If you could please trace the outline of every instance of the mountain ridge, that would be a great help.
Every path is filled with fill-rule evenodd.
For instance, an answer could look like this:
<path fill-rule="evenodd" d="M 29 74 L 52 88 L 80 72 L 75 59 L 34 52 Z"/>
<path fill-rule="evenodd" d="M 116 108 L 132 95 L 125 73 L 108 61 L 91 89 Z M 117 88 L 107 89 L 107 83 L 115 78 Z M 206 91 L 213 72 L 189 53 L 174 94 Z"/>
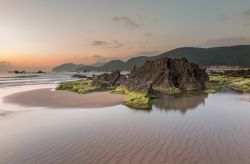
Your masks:
<path fill-rule="evenodd" d="M 126 61 L 118 60 L 112 60 L 106 63 L 101 66 L 97 67 L 89 65 L 80 65 L 82 64 L 75 65 L 75 71 L 87 71 L 91 70 L 96 71 L 112 71 L 118 69 L 123 71 L 127 71 L 132 69 L 135 65 L 138 67 L 142 66 L 147 60 L 152 60 L 163 57 L 176 58 L 180 58 L 184 57 L 188 59 L 189 62 L 195 63 L 204 66 L 213 66 L 220 65 L 233 66 L 250 67 L 250 45 L 235 45 L 237 46 L 215 47 L 207 48 L 187 47 L 183 47 L 174 49 L 155 56 L 139 56 L 131 58 Z M 61 70 L 65 71 L 72 70 L 73 66 L 71 65 L 70 69 L 61 69 L 64 64 L 54 68 L 53 71 L 58 72 L 55 70 Z M 69 63 L 72 64 L 74 63 Z"/>

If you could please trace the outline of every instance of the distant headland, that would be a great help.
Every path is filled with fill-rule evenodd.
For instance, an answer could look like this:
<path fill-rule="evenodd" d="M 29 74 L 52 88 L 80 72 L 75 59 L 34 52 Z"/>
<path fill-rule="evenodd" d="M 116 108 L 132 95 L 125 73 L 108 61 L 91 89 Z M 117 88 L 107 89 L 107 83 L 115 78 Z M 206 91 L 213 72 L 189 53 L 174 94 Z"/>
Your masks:
<path fill-rule="evenodd" d="M 250 67 L 250 45 L 240 45 L 236 46 L 223 47 L 205 48 L 201 48 L 187 47 L 179 48 L 154 56 L 149 57 L 147 56 L 141 56 L 132 58 L 126 61 L 118 60 L 112 60 L 106 63 L 102 63 L 102 64 L 97 66 L 95 65 L 90 65 L 78 64 L 68 63 L 57 66 L 53 68 L 53 72 L 76 72 L 99 71 L 113 71 L 118 69 L 122 71 L 127 71 L 131 70 L 135 66 L 139 67 L 143 65 L 147 60 L 154 60 L 158 58 L 166 57 L 171 58 L 181 58 L 185 57 L 190 62 L 195 63 L 201 66 L 225 66 Z"/>

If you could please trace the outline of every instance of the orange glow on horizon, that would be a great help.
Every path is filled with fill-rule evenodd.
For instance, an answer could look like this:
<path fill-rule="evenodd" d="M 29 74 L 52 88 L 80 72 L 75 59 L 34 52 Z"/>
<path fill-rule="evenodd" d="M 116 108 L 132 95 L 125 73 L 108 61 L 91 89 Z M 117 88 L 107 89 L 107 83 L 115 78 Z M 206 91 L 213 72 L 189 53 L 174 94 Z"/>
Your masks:
<path fill-rule="evenodd" d="M 125 60 L 129 59 L 129 58 L 137 56 L 138 52 L 134 50 L 125 50 L 121 48 L 117 48 L 119 49 L 103 49 L 87 50 L 86 49 L 84 53 L 79 53 L 79 55 L 76 53 L 66 53 L 68 54 L 61 52 L 56 53 L 38 54 L 33 53 L 31 54 L 22 54 L 6 52 L 0 52 L 0 61 L 5 61 L 9 62 L 12 66 L 23 67 L 48 67 L 52 68 L 52 67 L 65 63 L 86 64 L 92 64 L 98 62 L 106 62 L 110 60 L 116 59 Z M 105 57 L 104 55 L 98 55 L 101 54 L 105 54 Z M 99 58 L 94 57 L 99 56 Z"/>

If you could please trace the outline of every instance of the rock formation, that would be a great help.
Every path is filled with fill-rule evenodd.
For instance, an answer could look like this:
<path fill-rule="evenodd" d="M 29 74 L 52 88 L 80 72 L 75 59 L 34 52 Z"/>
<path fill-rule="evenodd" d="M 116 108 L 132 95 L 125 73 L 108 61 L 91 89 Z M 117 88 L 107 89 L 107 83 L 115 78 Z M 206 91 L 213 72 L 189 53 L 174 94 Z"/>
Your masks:
<path fill-rule="evenodd" d="M 205 83 L 208 79 L 208 76 L 205 70 L 200 68 L 197 64 L 189 63 L 186 58 L 179 59 L 165 58 L 159 58 L 161 59 L 151 60 L 147 61 L 142 67 L 138 68 L 134 67 L 134 68 L 128 76 L 121 75 L 119 71 L 116 71 L 110 74 L 103 74 L 99 76 L 92 82 L 96 85 L 101 85 L 105 84 L 107 86 L 114 85 L 118 85 L 120 84 L 125 86 L 131 90 L 137 90 L 152 91 L 152 89 L 159 90 L 169 88 L 178 88 L 183 91 L 190 91 L 203 89 L 205 87 Z"/>
<path fill-rule="evenodd" d="M 205 81 L 209 80 L 208 79 L 208 76 L 204 69 L 201 69 L 197 64 L 189 63 L 186 58 L 179 59 L 165 58 L 159 58 L 161 59 L 152 60 L 148 61 L 141 67 L 135 70 L 129 75 L 129 79 L 139 79 L 144 81 L 148 84 L 152 84 L 155 89 L 167 88 L 172 87 L 179 88 L 180 90 L 187 91 L 203 89 L 205 86 Z"/>
<path fill-rule="evenodd" d="M 116 82 L 120 79 L 118 78 L 121 78 L 125 75 L 121 75 L 119 70 L 117 70 L 111 73 L 112 74 L 105 73 L 95 77 L 93 80 L 93 83 L 92 84 L 96 86 L 107 87 L 115 86 L 119 83 Z"/>

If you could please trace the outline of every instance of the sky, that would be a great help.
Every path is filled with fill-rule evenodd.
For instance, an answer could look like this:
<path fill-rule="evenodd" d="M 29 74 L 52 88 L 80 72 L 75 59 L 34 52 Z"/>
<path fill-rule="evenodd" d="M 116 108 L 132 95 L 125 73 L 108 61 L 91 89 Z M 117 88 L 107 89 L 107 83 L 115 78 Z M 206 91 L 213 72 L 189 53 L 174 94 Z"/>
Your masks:
<path fill-rule="evenodd" d="M 119 59 L 126 60 L 131 57 L 145 55 L 156 55 L 166 51 L 180 47 L 192 46 L 193 47 L 203 47 L 226 46 L 244 44 L 250 44 L 250 0 L 153 0 L 21 0 L 0 0 L 0 69 L 5 69 L 9 67 L 30 68 L 50 68 L 63 63 L 74 62 L 72 63 L 91 64 L 97 62 L 105 62 L 114 59 Z"/>

